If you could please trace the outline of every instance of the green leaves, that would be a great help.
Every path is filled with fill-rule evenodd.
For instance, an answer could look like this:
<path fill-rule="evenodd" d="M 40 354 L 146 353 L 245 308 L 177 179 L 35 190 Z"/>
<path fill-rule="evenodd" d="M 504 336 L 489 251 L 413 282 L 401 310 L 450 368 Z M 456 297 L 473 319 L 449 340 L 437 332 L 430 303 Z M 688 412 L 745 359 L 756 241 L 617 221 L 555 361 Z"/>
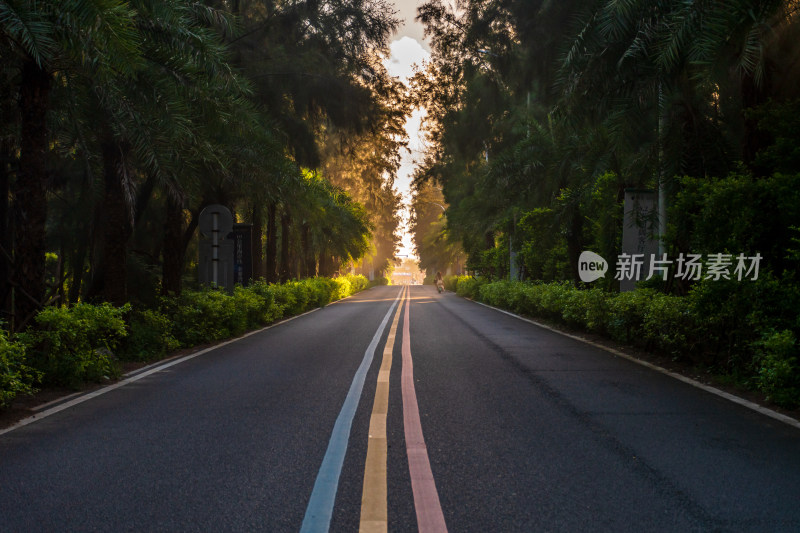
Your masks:
<path fill-rule="evenodd" d="M 17 336 L 26 347 L 32 366 L 43 373 L 43 384 L 77 388 L 87 381 L 100 382 L 117 376 L 119 372 L 114 353 L 127 332 L 123 315 L 129 311 L 130 307 L 115 308 L 107 304 L 96 306 L 82 303 L 70 308 L 47 307 L 36 316 L 36 328 Z"/>
<path fill-rule="evenodd" d="M 10 339 L 4 329 L 0 328 L 0 409 L 9 406 L 15 397 L 22 394 L 32 394 L 37 391 L 34 387 L 41 377 L 41 373 L 28 366 L 27 362 L 25 345 Z"/>
<path fill-rule="evenodd" d="M 46 12 L 30 1 L 20 0 L 16 1 L 10 0 L 0 2 L 0 25 L 2 29 L 5 45 L 18 54 L 31 56 L 40 68 L 53 59 L 58 47 L 54 35 L 53 25 Z"/>

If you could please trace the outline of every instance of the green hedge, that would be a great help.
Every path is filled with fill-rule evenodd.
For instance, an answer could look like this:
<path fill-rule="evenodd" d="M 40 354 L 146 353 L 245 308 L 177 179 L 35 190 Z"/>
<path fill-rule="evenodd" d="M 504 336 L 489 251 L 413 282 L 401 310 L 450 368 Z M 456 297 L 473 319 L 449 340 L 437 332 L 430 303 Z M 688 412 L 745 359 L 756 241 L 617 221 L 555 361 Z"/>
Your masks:
<path fill-rule="evenodd" d="M 369 283 L 364 276 L 345 275 L 334 279 L 314 278 L 280 284 L 268 284 L 260 280 L 245 288 L 237 285 L 232 294 L 217 290 L 185 291 L 180 297 L 163 297 L 157 309 L 131 309 L 130 305 L 117 308 L 108 304 L 94 305 L 80 303 L 72 307 L 47 307 L 36 316 L 34 327 L 10 340 L 6 332 L 0 328 L 0 407 L 8 406 L 16 395 L 32 393 L 36 384 L 77 388 L 87 382 L 97 382 L 118 377 L 120 372 L 119 360 L 146 361 L 159 359 L 175 349 L 203 344 L 241 335 L 245 332 L 349 296 L 368 287 Z"/>
<path fill-rule="evenodd" d="M 241 335 L 245 332 L 287 317 L 296 315 L 351 295 L 368 287 L 368 281 L 362 276 L 345 275 L 334 279 L 318 277 L 278 284 L 269 284 L 263 281 L 258 281 L 247 287 L 237 286 L 232 295 L 219 291 L 208 290 L 196 291 L 184 291 L 182 296 L 162 299 L 161 308 L 158 312 L 169 317 L 170 331 L 164 331 L 151 325 L 148 337 L 156 341 L 160 338 L 184 347 L 207 343 Z M 151 345 L 143 352 L 158 355 L 158 341 Z M 136 353 L 143 350 L 126 349 L 123 355 L 136 360 Z M 134 330 L 132 337 L 140 334 Z"/>
<path fill-rule="evenodd" d="M 80 303 L 70 308 L 47 307 L 35 317 L 36 326 L 17 336 L 19 340 L 26 348 L 31 365 L 42 373 L 42 384 L 75 387 L 85 382 L 97 382 L 118 377 L 119 373 L 114 354 L 127 333 L 124 315 L 131 307 L 116 308 L 108 304 L 94 305 Z"/>
<path fill-rule="evenodd" d="M 26 364 L 26 349 L 23 343 L 10 341 L 4 329 L 0 329 L 0 408 L 8 406 L 18 394 L 31 394 L 35 392 L 34 385 L 40 380 L 41 374 Z"/>
<path fill-rule="evenodd" d="M 575 328 L 599 334 L 617 341 L 655 352 L 729 376 L 741 383 L 761 391 L 777 404 L 789 408 L 800 406 L 800 345 L 796 342 L 800 322 L 798 316 L 797 287 L 782 286 L 767 274 L 756 281 L 746 282 L 705 281 L 697 284 L 687 296 L 666 295 L 650 288 L 621 293 L 610 293 L 597 288 L 579 289 L 568 283 L 493 282 L 465 276 L 448 278 L 445 283 L 448 289 L 460 295 L 520 314 L 550 320 Z"/>

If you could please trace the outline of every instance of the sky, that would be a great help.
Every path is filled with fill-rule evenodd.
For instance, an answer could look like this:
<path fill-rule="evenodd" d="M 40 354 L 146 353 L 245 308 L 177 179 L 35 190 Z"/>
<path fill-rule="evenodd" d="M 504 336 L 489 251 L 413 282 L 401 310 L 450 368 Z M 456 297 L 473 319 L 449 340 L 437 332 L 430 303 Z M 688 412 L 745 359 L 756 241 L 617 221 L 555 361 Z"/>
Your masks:
<path fill-rule="evenodd" d="M 391 56 L 385 63 L 390 75 L 399 77 L 405 81 L 413 74 L 412 64 L 420 65 L 429 55 L 429 48 L 423 39 L 423 30 L 422 25 L 414 20 L 416 13 L 416 8 L 421 2 L 414 0 L 394 0 L 395 6 L 398 12 L 398 17 L 403 21 L 391 44 Z M 408 207 L 411 198 L 410 194 L 411 176 L 413 172 L 416 160 L 421 159 L 423 147 L 423 140 L 419 131 L 422 115 L 420 111 L 416 111 L 406 120 L 406 131 L 409 137 L 409 148 L 411 153 L 403 150 L 400 168 L 395 183 L 395 188 L 403 197 L 403 201 L 406 207 L 403 219 L 408 219 Z M 414 256 L 414 247 L 407 227 L 402 227 L 403 237 L 399 252 L 401 256 Z"/>

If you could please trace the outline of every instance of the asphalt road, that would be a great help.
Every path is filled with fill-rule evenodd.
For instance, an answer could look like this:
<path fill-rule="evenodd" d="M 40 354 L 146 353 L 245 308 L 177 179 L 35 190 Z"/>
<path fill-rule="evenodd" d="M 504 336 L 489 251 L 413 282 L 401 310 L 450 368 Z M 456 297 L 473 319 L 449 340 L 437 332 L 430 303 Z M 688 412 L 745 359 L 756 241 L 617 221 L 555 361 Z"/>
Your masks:
<path fill-rule="evenodd" d="M 307 530 L 358 531 L 364 478 L 385 475 L 386 497 L 382 498 L 389 531 L 418 531 L 438 511 L 450 532 L 563 531 L 800 531 L 800 430 L 598 349 L 430 287 L 411 287 L 408 324 L 400 287 L 378 287 L 168 368 L 0 436 L 0 531 L 298 531 L 305 522 Z M 393 320 L 399 311 L 390 364 L 379 374 Z M 413 380 L 403 382 L 404 349 L 413 361 Z M 425 445 L 409 436 L 417 412 Z M 329 519 L 323 511 L 325 487 L 334 487 Z M 375 392 L 388 386 L 387 409 L 379 410 Z M 367 462 L 367 449 L 374 444 L 380 462 Z M 339 468 L 335 459 L 337 446 L 343 450 Z M 379 439 L 384 415 L 386 440 Z M 431 476 L 418 469 L 428 463 Z"/>

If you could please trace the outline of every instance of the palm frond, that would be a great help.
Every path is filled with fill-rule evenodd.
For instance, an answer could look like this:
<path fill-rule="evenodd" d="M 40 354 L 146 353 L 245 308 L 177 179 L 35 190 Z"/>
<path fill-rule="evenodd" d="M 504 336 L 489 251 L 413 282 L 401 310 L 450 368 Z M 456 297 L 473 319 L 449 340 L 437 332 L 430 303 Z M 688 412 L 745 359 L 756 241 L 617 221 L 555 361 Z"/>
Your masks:
<path fill-rule="evenodd" d="M 58 47 L 54 36 L 54 27 L 46 11 L 42 10 L 40 5 L 25 1 L 4 0 L 0 5 L 0 27 L 7 41 L 23 55 L 31 57 L 42 68 L 53 59 Z"/>

